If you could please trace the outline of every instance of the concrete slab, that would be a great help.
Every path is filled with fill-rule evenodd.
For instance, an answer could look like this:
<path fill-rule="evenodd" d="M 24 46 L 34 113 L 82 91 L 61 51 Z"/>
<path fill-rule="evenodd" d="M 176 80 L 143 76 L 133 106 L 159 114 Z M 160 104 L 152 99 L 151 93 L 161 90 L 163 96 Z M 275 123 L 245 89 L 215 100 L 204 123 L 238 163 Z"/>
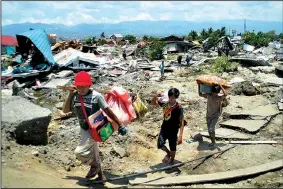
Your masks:
<path fill-rule="evenodd" d="M 282 99 L 277 103 L 279 111 L 283 111 L 283 99 Z"/>
<path fill-rule="evenodd" d="M 72 73 L 73 75 L 73 71 L 68 70 L 64 70 L 60 72 L 55 75 L 56 78 L 64 78 L 71 75 Z"/>
<path fill-rule="evenodd" d="M 240 129 L 244 129 L 245 131 L 252 132 L 252 133 L 257 132 L 264 126 L 269 122 L 266 120 L 230 120 L 226 121 L 219 124 L 223 127 L 226 127 Z"/>
<path fill-rule="evenodd" d="M 244 139 L 246 140 L 251 138 L 251 136 L 247 134 L 242 133 L 234 130 L 223 128 L 219 128 L 215 130 L 215 136 L 216 138 L 227 139 Z M 207 131 L 199 133 L 203 136 L 209 137 L 209 135 Z"/>
<path fill-rule="evenodd" d="M 224 112 L 230 115 L 238 116 L 243 115 L 260 116 L 264 117 L 273 116 L 279 114 L 280 112 L 276 106 L 277 105 L 273 105 L 269 104 L 270 105 L 259 106 L 256 108 L 248 110 L 245 110 L 237 112 Z"/>
<path fill-rule="evenodd" d="M 8 140 L 12 139 L 16 139 L 17 142 L 21 144 L 46 145 L 48 140 L 47 131 L 48 126 L 51 120 L 51 111 L 47 109 L 34 104 L 27 100 L 21 97 L 17 96 L 2 96 L 2 118 L 1 123 L 2 137 L 8 138 Z"/>
<path fill-rule="evenodd" d="M 66 85 L 72 80 L 70 79 L 53 79 L 46 84 L 41 87 L 42 88 L 56 88 L 57 85 L 65 86 Z"/>

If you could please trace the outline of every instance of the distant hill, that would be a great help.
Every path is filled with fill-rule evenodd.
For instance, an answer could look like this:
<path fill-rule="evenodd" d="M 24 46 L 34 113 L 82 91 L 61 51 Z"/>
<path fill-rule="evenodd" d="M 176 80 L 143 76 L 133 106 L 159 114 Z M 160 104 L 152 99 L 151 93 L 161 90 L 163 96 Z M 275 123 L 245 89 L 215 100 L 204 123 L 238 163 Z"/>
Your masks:
<path fill-rule="evenodd" d="M 81 24 L 73 26 L 68 26 L 61 24 L 53 24 L 31 23 L 14 24 L 2 26 L 2 34 L 9 35 L 13 35 L 21 33 L 26 31 L 31 28 L 36 29 L 40 28 L 45 30 L 49 33 L 55 33 L 59 37 L 78 37 L 95 36 L 99 36 L 103 31 L 107 37 L 115 33 L 120 33 L 124 35 L 131 34 L 137 36 L 149 35 L 156 36 L 166 36 L 171 34 L 180 35 L 187 35 L 191 30 L 195 30 L 198 32 L 205 28 L 206 29 L 210 27 L 214 29 L 219 29 L 222 27 L 226 27 L 227 31 L 231 33 L 232 29 L 236 29 L 238 33 L 243 33 L 244 29 L 244 20 L 222 20 L 224 21 L 204 22 L 198 22 L 176 21 L 141 21 L 123 22 L 116 24 Z M 249 31 L 253 31 L 257 32 L 259 31 L 266 32 L 271 30 L 275 30 L 277 34 L 282 32 L 282 22 L 257 21 L 247 20 L 246 23 L 246 29 Z"/>

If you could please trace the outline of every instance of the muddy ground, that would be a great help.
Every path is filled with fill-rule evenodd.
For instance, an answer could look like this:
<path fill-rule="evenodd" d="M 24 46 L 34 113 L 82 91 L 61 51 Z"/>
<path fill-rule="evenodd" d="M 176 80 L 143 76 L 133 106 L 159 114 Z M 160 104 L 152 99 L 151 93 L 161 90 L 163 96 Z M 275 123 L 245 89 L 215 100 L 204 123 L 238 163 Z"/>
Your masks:
<path fill-rule="evenodd" d="M 67 95 L 57 89 L 38 92 L 31 89 L 29 91 L 40 97 L 41 105 L 50 108 L 55 113 L 48 129 L 49 143 L 45 146 L 27 146 L 19 145 L 12 141 L 3 141 L 2 146 L 2 186 L 7 187 L 91 187 L 95 188 L 101 186 L 87 183 L 84 177 L 89 169 L 75 159 L 74 150 L 80 139 L 80 129 L 75 116 L 65 119 L 55 119 L 58 113 L 54 105 L 59 102 L 63 102 Z M 95 82 L 95 88 L 107 89 L 112 86 L 121 86 L 133 92 L 138 92 L 144 102 L 150 102 L 150 94 L 154 91 L 164 91 L 171 87 L 177 87 L 181 93 L 179 100 L 183 106 L 188 124 L 184 129 L 183 143 L 177 147 L 176 161 L 184 161 L 215 152 L 208 148 L 209 140 L 205 138 L 203 142 L 186 143 L 186 140 L 202 131 L 206 131 L 205 113 L 206 109 L 206 100 L 199 97 L 197 93 L 197 86 L 195 80 L 195 75 L 189 67 L 172 73 L 165 73 L 166 79 L 159 81 L 159 72 L 151 72 L 151 80 L 146 80 L 144 71 L 134 73 L 116 78 L 101 78 Z M 112 177 L 131 173 L 135 173 L 165 166 L 161 161 L 165 154 L 156 148 L 157 137 L 162 121 L 161 109 L 149 106 L 149 111 L 144 118 L 133 121 L 129 126 L 130 132 L 125 136 L 120 136 L 116 134 L 105 143 L 99 145 L 103 168 L 107 177 Z M 141 176 L 142 177 L 156 177 L 212 173 L 245 168 L 270 162 L 274 160 L 283 159 L 283 152 L 282 143 L 273 145 L 260 144 L 256 145 L 239 145 L 216 158 L 211 157 L 197 167 L 198 161 L 168 171 L 158 172 Z M 265 86 L 254 88 L 249 83 L 245 86 L 245 91 L 255 92 L 252 96 L 245 94 L 243 87 L 234 85 L 229 92 L 230 98 L 230 104 L 222 110 L 251 109 L 261 105 L 276 104 L 280 94 L 279 87 Z M 184 186 L 190 188 L 201 187 L 205 188 L 236 187 L 283 187 L 283 169 L 276 171 L 249 178 L 212 183 Z M 282 112 L 273 117 L 269 124 L 253 136 L 262 140 L 272 140 L 276 137 L 283 137 L 282 121 L 283 117 Z M 134 187 L 129 185 L 127 179 L 107 183 L 105 187 L 111 188 L 122 187 Z M 237 76 L 252 82 L 252 79 L 238 71 L 227 74 L 227 80 Z M 222 147 L 229 146 L 225 140 L 218 140 L 218 145 Z M 242 89 L 242 93 L 237 92 Z"/>

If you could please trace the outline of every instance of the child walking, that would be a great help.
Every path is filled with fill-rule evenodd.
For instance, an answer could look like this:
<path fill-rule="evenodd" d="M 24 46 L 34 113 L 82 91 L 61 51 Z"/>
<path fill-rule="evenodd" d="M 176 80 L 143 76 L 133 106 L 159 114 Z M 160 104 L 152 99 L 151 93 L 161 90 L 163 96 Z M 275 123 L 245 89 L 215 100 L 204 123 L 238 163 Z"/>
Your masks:
<path fill-rule="evenodd" d="M 159 94 L 153 96 L 152 103 L 154 105 L 158 105 L 162 107 L 163 109 L 163 114 L 164 118 L 161 127 L 160 133 L 158 138 L 157 147 L 165 152 L 166 152 L 166 156 L 164 157 L 163 162 L 166 163 L 173 164 L 174 162 L 176 151 L 177 144 L 181 144 L 182 142 L 182 138 L 184 126 L 184 122 L 183 109 L 181 105 L 177 101 L 178 98 L 180 93 L 178 89 L 175 88 L 171 88 L 168 92 L 168 96 L 169 98 L 168 102 L 160 102 L 157 97 L 161 95 Z M 169 150 L 165 145 L 165 144 L 168 139 L 169 143 L 170 151 Z M 180 133 L 179 133 L 179 129 L 180 129 Z M 179 134 L 179 138 L 178 136 L 178 132 Z"/>
<path fill-rule="evenodd" d="M 216 145 L 215 138 L 215 128 L 219 118 L 221 114 L 222 102 L 225 98 L 226 98 L 227 94 L 224 88 L 220 85 L 219 85 L 212 87 L 212 93 L 210 94 L 202 94 L 200 91 L 200 85 L 198 85 L 198 88 L 199 96 L 203 97 L 207 99 L 207 109 L 206 118 L 208 130 L 209 135 L 211 140 L 211 144 L 209 145 L 211 148 L 215 148 L 215 143 Z M 223 94 L 221 97 L 219 94 L 222 89 Z"/>

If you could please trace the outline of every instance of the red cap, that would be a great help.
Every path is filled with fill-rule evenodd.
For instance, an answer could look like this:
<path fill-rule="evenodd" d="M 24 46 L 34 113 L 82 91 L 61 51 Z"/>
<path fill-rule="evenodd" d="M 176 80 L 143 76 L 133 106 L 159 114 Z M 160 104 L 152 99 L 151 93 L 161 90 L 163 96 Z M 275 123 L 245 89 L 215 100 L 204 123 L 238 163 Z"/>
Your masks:
<path fill-rule="evenodd" d="M 75 80 L 74 85 L 77 86 L 92 86 L 93 82 L 92 84 L 92 80 L 90 74 L 84 71 L 81 71 L 77 73 L 74 80 Z"/>

